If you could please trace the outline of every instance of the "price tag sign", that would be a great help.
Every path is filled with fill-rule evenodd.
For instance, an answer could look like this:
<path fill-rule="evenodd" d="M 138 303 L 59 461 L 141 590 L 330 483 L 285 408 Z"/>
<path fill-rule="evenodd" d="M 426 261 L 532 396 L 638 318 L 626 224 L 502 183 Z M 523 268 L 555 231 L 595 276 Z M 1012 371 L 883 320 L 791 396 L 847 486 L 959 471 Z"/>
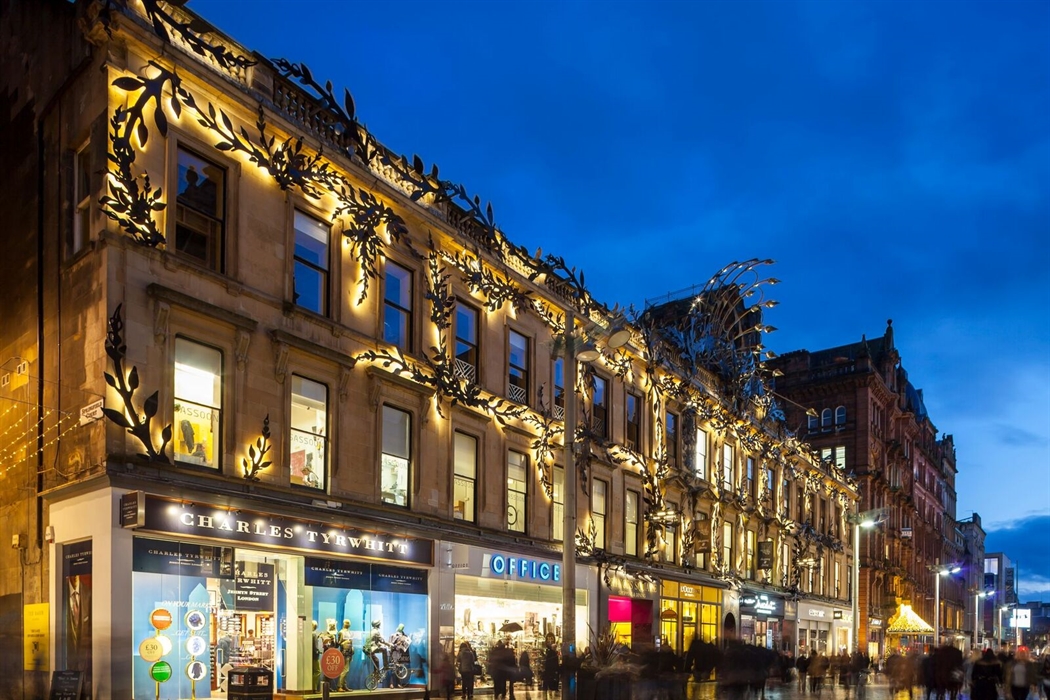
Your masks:
<path fill-rule="evenodd" d="M 153 680 L 158 683 L 163 683 L 170 679 L 172 675 L 172 668 L 170 664 L 164 661 L 159 661 L 152 666 L 150 670 L 150 675 Z"/>
<path fill-rule="evenodd" d="M 141 642 L 139 648 L 139 655 L 145 661 L 152 663 L 157 661 L 164 655 L 163 646 L 157 637 L 149 637 Z"/>
<path fill-rule="evenodd" d="M 328 648 L 322 655 L 320 659 L 320 669 L 325 677 L 331 679 L 337 679 L 341 674 L 345 665 L 345 660 L 341 652 L 335 648 Z"/>
<path fill-rule="evenodd" d="M 191 630 L 200 631 L 207 624 L 207 617 L 201 610 L 189 610 L 185 616 L 185 623 Z"/>
<path fill-rule="evenodd" d="M 198 660 L 194 660 L 187 665 L 186 670 L 187 675 L 193 682 L 201 681 L 207 674 L 207 668 L 205 664 Z"/>
<path fill-rule="evenodd" d="M 150 615 L 150 622 L 157 630 L 164 630 L 171 626 L 173 620 L 170 612 L 165 609 L 155 609 Z"/>
<path fill-rule="evenodd" d="M 185 647 L 188 654 L 192 657 L 201 656 L 207 649 L 208 644 L 206 638 L 199 636 L 190 636 L 185 643 Z"/>

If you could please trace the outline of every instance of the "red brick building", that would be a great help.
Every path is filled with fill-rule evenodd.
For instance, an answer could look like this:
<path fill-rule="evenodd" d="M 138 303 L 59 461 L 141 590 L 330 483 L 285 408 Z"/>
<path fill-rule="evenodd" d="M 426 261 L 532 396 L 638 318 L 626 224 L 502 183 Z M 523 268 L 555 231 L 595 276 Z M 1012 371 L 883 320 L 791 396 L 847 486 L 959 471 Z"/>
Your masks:
<path fill-rule="evenodd" d="M 924 405 L 923 394 L 909 379 L 894 341 L 891 320 L 883 336 L 819 351 L 797 350 L 780 357 L 770 364 L 784 374 L 777 381 L 777 391 L 799 405 L 786 405 L 789 425 L 799 425 L 799 434 L 824 458 L 858 477 L 861 492 L 860 511 L 888 507 L 889 517 L 877 527 L 863 532 L 860 545 L 860 639 L 867 639 L 869 652 L 885 653 L 903 640 L 887 639 L 885 629 L 905 603 L 933 627 L 936 577 L 930 566 L 960 562 L 962 536 L 957 530 L 955 481 L 956 457 L 952 435 L 940 436 Z M 940 615 L 942 640 L 954 644 L 964 629 L 966 591 L 964 573 L 940 578 Z M 814 408 L 816 415 L 804 413 L 806 408 Z"/>

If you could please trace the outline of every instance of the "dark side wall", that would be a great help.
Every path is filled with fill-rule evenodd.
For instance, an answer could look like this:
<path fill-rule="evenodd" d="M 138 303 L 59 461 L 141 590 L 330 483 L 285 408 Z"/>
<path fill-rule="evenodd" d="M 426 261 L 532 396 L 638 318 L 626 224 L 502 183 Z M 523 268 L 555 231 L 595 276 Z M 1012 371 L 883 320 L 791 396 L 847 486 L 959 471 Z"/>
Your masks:
<path fill-rule="evenodd" d="M 66 208 L 59 185 L 62 153 L 69 148 L 70 120 L 61 113 L 69 108 L 70 87 L 86 75 L 91 50 L 76 25 L 77 6 L 64 0 L 0 0 L 0 285 L 0 376 L 8 379 L 0 391 L 0 433 L 8 435 L 0 444 L 0 450 L 20 458 L 0 463 L 0 641 L 0 699 L 44 697 L 47 673 L 23 670 L 23 605 L 47 601 L 47 546 L 43 541 L 42 505 L 38 494 L 43 484 L 39 459 L 35 455 L 39 434 L 33 430 L 43 405 L 52 405 L 46 390 L 47 363 L 54 363 L 42 341 L 57 310 L 53 281 L 61 259 L 60 224 Z M 22 534 L 26 546 L 19 550 L 9 544 L 12 534 Z M 21 445 L 11 444 L 12 435 L 23 436 Z M 22 361 L 28 372 L 17 372 Z M 9 431 L 13 420 L 22 421 Z"/>

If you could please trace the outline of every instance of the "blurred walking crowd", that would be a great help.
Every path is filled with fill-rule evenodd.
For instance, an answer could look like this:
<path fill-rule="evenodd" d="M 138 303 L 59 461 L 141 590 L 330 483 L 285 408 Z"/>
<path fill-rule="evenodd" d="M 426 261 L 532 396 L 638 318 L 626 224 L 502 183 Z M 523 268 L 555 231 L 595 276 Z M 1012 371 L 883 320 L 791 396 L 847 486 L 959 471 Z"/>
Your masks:
<path fill-rule="evenodd" d="M 765 700 L 768 682 L 819 698 L 826 692 L 832 697 L 837 687 L 849 699 L 856 692 L 856 700 L 865 700 L 867 685 L 879 675 L 889 687 L 891 699 L 906 692 L 910 700 L 1019 700 L 1050 700 L 1050 653 L 1034 659 L 1026 653 L 997 655 L 989 649 L 967 657 L 956 647 L 944 646 L 925 654 L 915 651 L 905 654 L 894 652 L 879 663 L 861 652 L 791 656 L 731 639 L 721 646 L 695 639 L 686 654 L 680 656 L 667 646 L 636 655 L 621 644 L 609 654 L 587 648 L 581 657 L 562 660 L 554 644 L 548 644 L 539 659 L 532 659 L 526 650 L 517 656 L 511 646 L 499 641 L 489 652 L 483 669 L 473 648 L 465 641 L 454 656 L 441 652 L 434 668 L 437 697 L 473 699 L 475 680 L 487 676 L 493 683 L 493 697 L 497 700 L 556 700 L 565 673 L 575 673 L 580 700 L 686 700 L 688 682 L 716 681 L 718 695 L 727 700 Z"/>

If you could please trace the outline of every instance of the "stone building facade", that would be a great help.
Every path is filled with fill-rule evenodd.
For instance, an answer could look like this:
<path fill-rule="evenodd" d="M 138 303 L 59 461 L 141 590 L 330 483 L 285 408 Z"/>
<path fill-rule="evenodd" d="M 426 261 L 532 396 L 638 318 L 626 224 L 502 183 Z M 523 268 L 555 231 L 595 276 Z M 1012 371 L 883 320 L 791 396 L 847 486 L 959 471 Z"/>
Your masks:
<path fill-rule="evenodd" d="M 705 331 L 691 340 L 651 316 L 627 317 L 590 296 L 574 266 L 510 242 L 481 201 L 418 160 L 394 155 L 357 121 L 353 104 L 302 65 L 257 56 L 175 2 L 5 2 L 2 20 L 5 170 L 0 206 L 6 250 L 0 269 L 10 291 L 0 334 L 0 512 L 14 544 L 0 553 L 0 665 L 26 694 L 42 694 L 53 670 L 79 670 L 93 698 L 152 697 L 158 683 L 177 695 L 228 691 L 233 667 L 247 663 L 270 669 L 279 692 L 317 689 L 321 652 L 342 649 L 348 669 L 336 684 L 353 689 L 400 685 L 406 697 L 421 697 L 435 654 L 471 641 L 482 652 L 503 636 L 528 650 L 586 635 L 608 619 L 624 641 L 641 650 L 660 641 L 682 651 L 696 638 L 718 643 L 730 635 L 782 650 L 850 647 L 849 513 L 856 509 L 857 484 L 839 465 L 821 463 L 786 427 L 759 361 L 746 376 L 688 354 L 697 339 L 736 333 L 698 305 L 694 315 Z M 719 358 L 757 359 L 761 346 L 733 335 Z M 562 590 L 565 537 L 576 546 L 575 590 Z M 405 663 L 372 651 L 377 636 L 396 646 L 404 631 Z M 574 635 L 562 627 L 565 595 L 577 603 Z M 593 360 L 564 346 L 597 339 Z M 566 465 L 565 433 L 574 434 L 575 464 Z M 628 336 L 617 350 L 608 343 L 617 328 Z M 740 292 L 717 277 L 711 290 Z M 579 525 L 566 533 L 567 507 Z"/>

